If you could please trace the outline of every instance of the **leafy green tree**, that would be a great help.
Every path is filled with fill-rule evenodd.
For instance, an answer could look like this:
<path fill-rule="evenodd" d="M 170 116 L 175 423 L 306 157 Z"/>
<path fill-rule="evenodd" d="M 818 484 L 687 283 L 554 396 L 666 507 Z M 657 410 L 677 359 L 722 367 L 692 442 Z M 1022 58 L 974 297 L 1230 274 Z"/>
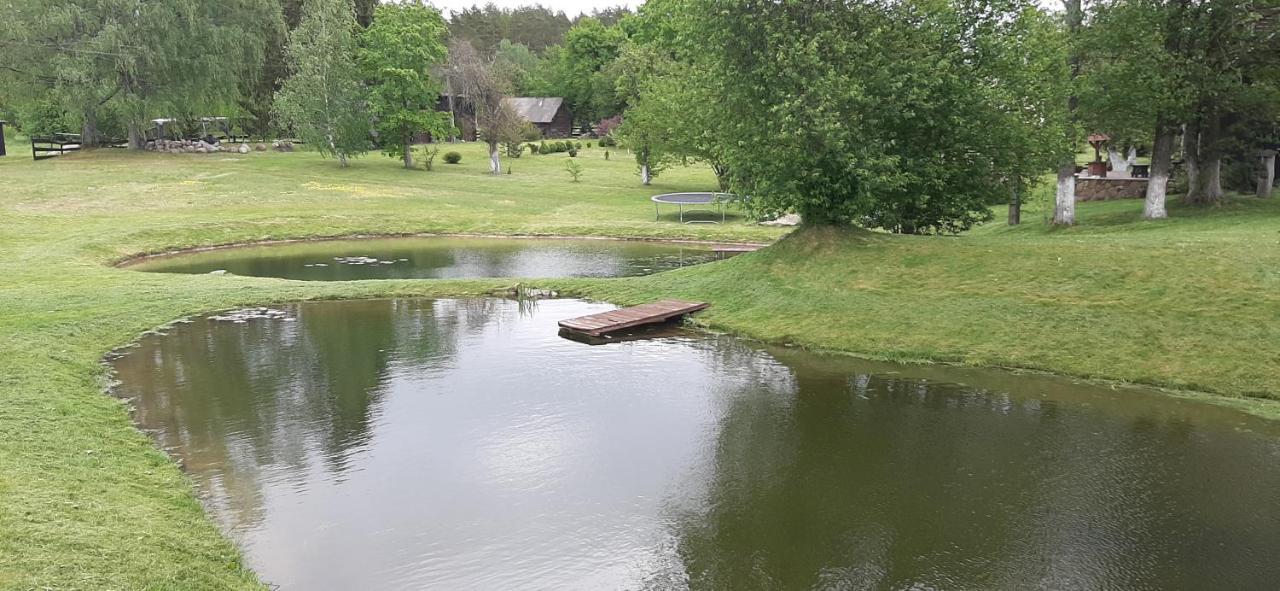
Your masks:
<path fill-rule="evenodd" d="M 535 78 L 540 70 L 542 59 L 523 44 L 512 42 L 504 38 L 497 46 L 494 56 L 495 66 L 503 71 L 503 76 L 510 80 L 515 94 L 521 96 L 531 96 L 530 90 L 538 84 Z"/>
<path fill-rule="evenodd" d="M 273 112 L 282 125 L 291 129 L 305 142 L 314 146 L 323 155 L 336 157 L 341 167 L 347 167 L 349 158 L 365 153 L 368 149 L 370 125 L 365 109 L 365 97 L 360 82 L 360 72 L 355 60 L 357 23 L 349 0 L 304 0 L 300 25 L 290 34 L 290 42 L 286 55 L 291 74 L 276 96 Z"/>
<path fill-rule="evenodd" d="M 1068 49 L 1065 58 L 1069 68 L 1069 77 L 1072 89 L 1065 100 L 1069 117 L 1064 136 L 1066 141 L 1073 149 L 1064 150 L 1060 156 L 1057 171 L 1054 210 L 1052 221 L 1054 225 L 1075 225 L 1075 180 L 1076 168 L 1074 147 L 1080 140 L 1078 109 L 1079 98 L 1075 91 L 1076 81 L 1080 74 L 1082 61 L 1080 35 L 1084 19 L 1083 0 L 1063 0 L 1063 14 Z"/>
<path fill-rule="evenodd" d="M 1277 102 L 1277 69 L 1272 56 L 1279 54 L 1274 16 L 1280 8 L 1263 2 L 1212 2 L 1205 0 L 1100 0 L 1092 5 L 1090 24 L 1081 36 L 1086 59 L 1082 75 L 1081 105 L 1090 125 L 1115 137 L 1143 133 L 1152 147 L 1150 175 L 1143 216 L 1152 220 L 1168 216 L 1165 205 L 1177 135 L 1183 130 L 1183 151 L 1188 181 L 1188 202 L 1212 205 L 1223 198 L 1221 171 L 1224 157 L 1235 155 L 1251 169 L 1260 138 L 1254 136 L 1255 130 L 1275 124 Z"/>
<path fill-rule="evenodd" d="M 642 184 L 646 186 L 664 169 L 668 159 L 679 151 L 680 121 L 672 111 L 671 97 L 662 94 L 657 82 L 662 74 L 674 70 L 675 63 L 654 46 L 627 43 L 619 57 L 605 70 L 605 75 L 614 80 L 617 101 L 628 107 L 622 124 L 613 135 L 634 153 Z"/>
<path fill-rule="evenodd" d="M 576 116 L 583 120 L 592 121 L 616 114 L 622 110 L 617 100 L 614 82 L 604 71 L 619 57 L 625 38 L 620 27 L 607 27 L 594 18 L 582 18 L 565 35 L 563 51 L 548 54 L 560 61 L 553 66 L 553 82 L 560 90 L 558 94 L 565 97 Z"/>
<path fill-rule="evenodd" d="M 1033 22 L 1043 26 L 1043 15 L 1022 19 L 1038 9 L 1029 1 L 856 3 L 750 3 L 750 9 L 723 0 L 698 0 L 685 4 L 678 17 L 689 19 L 690 26 L 679 34 L 686 55 L 702 54 L 696 65 L 712 80 L 708 85 L 727 121 L 712 132 L 732 173 L 731 184 L 736 192 L 752 195 L 748 206 L 760 217 L 796 210 L 808 224 L 862 224 L 904 233 L 957 232 L 992 217 L 987 204 L 1000 197 L 1005 177 L 1012 166 L 1022 166 L 1008 147 L 995 145 L 993 138 L 1014 137 L 1031 119 L 1006 114 L 1020 103 L 1002 80 L 1025 45 L 998 42 L 1002 35 L 1022 35 Z"/>
<path fill-rule="evenodd" d="M 212 0 L 169 0 L 164 2 L 128 0 L 13 0 L 0 23 L 0 38 L 5 44 L 5 70 L 11 75 L 9 89 L 25 87 L 45 96 L 53 93 L 82 119 L 85 144 L 97 144 L 98 113 L 109 110 L 124 121 L 131 148 L 143 148 L 148 120 L 160 115 L 185 117 L 233 112 L 240 98 L 240 80 L 256 77 L 262 65 L 266 39 L 281 26 L 278 6 L 271 0 L 245 0 L 229 3 Z"/>
<path fill-rule="evenodd" d="M 444 63 L 446 52 L 444 40 L 447 30 L 443 19 L 437 10 L 424 4 L 407 2 L 402 4 L 385 4 L 378 7 L 373 24 L 362 33 L 359 60 L 371 85 L 369 93 L 369 107 L 377 122 L 376 128 L 384 153 L 402 158 L 405 168 L 413 168 L 412 149 L 413 138 L 420 133 L 429 133 L 436 137 L 445 136 L 451 127 L 448 114 L 435 111 L 441 85 L 431 77 L 431 71 Z"/>

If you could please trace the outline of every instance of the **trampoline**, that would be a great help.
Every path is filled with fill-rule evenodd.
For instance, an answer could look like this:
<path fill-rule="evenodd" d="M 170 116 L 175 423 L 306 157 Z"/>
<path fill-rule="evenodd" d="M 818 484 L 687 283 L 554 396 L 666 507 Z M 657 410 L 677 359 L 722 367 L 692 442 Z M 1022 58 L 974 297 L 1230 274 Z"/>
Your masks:
<path fill-rule="evenodd" d="M 667 204 L 677 205 L 680 223 L 690 224 L 695 223 L 721 223 L 725 222 L 724 203 L 730 201 L 736 200 L 737 196 L 726 193 L 698 192 L 684 192 L 657 195 L 650 198 L 655 204 L 655 221 L 660 220 L 660 204 Z M 699 219 L 685 220 L 685 214 L 697 212 L 714 214 L 718 212 L 721 219 L 717 221 L 713 219 Z M 702 206 L 716 204 L 718 209 L 702 208 L 685 209 L 686 206 Z"/>

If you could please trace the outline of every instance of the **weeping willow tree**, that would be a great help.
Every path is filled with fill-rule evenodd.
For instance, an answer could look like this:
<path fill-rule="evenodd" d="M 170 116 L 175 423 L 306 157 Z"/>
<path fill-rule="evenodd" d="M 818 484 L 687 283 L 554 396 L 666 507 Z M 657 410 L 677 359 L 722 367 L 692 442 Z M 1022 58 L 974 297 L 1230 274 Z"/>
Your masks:
<path fill-rule="evenodd" d="M 4 47 L 9 94 L 20 94 L 22 88 L 51 94 L 81 118 L 85 144 L 98 143 L 98 114 L 108 109 L 121 118 L 132 148 L 143 148 L 148 120 L 160 116 L 193 116 L 231 112 L 237 109 L 242 78 L 256 76 L 262 66 L 267 39 L 282 26 L 279 4 L 270 0 L 13 0 L 0 23 L 0 42 Z"/>

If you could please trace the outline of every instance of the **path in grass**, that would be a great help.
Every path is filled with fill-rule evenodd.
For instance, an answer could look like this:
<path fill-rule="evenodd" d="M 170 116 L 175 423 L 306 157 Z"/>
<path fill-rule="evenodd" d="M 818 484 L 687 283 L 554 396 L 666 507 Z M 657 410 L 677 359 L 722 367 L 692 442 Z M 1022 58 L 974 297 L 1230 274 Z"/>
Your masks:
<path fill-rule="evenodd" d="M 511 280 L 310 283 L 261 278 L 148 274 L 107 266 L 112 261 L 143 252 L 245 241 L 370 233 L 554 234 L 759 241 L 776 240 L 783 231 L 740 223 L 699 227 L 652 221 L 651 193 L 713 188 L 710 172 L 696 168 L 669 170 L 652 188 L 639 188 L 632 159 L 618 151 L 583 150 L 583 182 L 569 183 L 563 155 L 527 156 L 512 162 L 513 175 L 486 176 L 483 148 L 468 144 L 461 166 L 437 164 L 434 172 L 405 171 L 385 157 L 367 157 L 346 171 L 311 154 L 153 155 L 111 150 L 32 163 L 18 146 L 0 165 L 0 466 L 0 588 L 121 589 L 150 588 L 197 589 L 256 588 L 254 576 L 240 568 L 238 554 L 203 514 L 181 472 L 131 424 L 123 405 L 102 394 L 101 355 L 150 328 L 183 316 L 228 307 L 310 298 L 485 294 Z M 769 249 L 710 265 L 645 278 L 547 281 L 546 285 L 625 304 L 670 295 L 703 298 L 714 302 L 704 321 L 751 336 L 895 359 L 925 359 L 1036 368 L 1072 374 L 1196 388 L 1230 396 L 1277 397 L 1280 379 L 1280 199 L 1270 203 L 1242 202 L 1208 213 L 1173 209 L 1177 219 L 1155 224 L 1138 223 L 1136 202 L 1085 204 L 1080 228 L 1052 232 L 1035 223 L 1011 230 L 994 225 L 960 238 L 894 237 L 855 232 L 805 232 Z M 1252 399 L 1240 404 L 1259 414 L 1280 415 L 1277 406 Z"/>

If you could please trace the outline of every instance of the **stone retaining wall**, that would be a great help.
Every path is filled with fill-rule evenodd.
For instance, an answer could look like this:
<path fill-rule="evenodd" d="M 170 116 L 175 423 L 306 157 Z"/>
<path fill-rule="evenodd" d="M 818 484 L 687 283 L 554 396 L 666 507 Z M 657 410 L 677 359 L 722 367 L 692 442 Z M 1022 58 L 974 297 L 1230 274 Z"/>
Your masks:
<path fill-rule="evenodd" d="M 1149 179 L 1141 178 L 1116 178 L 1082 177 L 1076 179 L 1076 202 L 1121 199 L 1140 199 L 1144 198 Z"/>

